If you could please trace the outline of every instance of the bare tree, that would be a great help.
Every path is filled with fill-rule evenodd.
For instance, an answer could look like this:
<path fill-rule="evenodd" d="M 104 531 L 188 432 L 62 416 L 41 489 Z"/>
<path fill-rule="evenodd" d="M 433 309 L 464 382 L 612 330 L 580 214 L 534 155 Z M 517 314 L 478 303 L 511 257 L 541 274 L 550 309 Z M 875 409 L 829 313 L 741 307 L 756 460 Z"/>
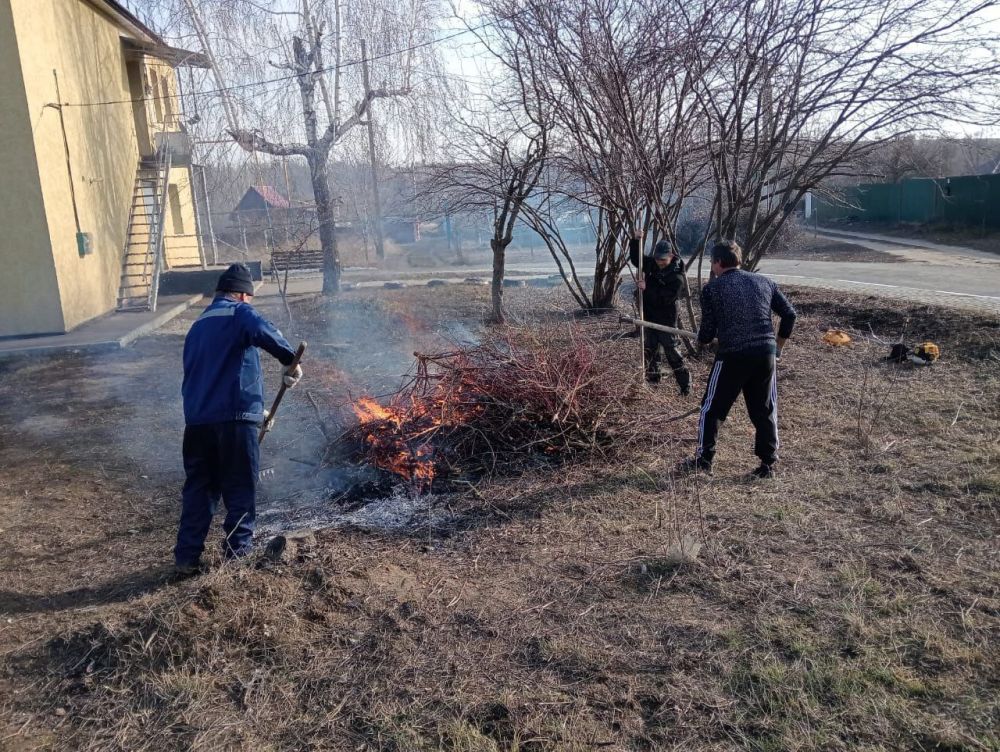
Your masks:
<path fill-rule="evenodd" d="M 919 139 L 912 135 L 908 134 L 890 140 L 877 149 L 871 149 L 868 169 L 881 180 L 892 183 L 898 183 L 909 177 L 938 177 L 947 173 L 951 147 L 950 143 L 942 139 Z"/>
<path fill-rule="evenodd" d="M 487 112 L 468 112 L 454 116 L 450 131 L 451 152 L 458 158 L 453 162 L 431 166 L 424 171 L 422 195 L 436 199 L 440 211 L 446 215 L 458 213 L 484 214 L 489 216 L 492 229 L 490 244 L 493 270 L 491 284 L 491 319 L 499 324 L 505 320 L 503 298 L 506 252 L 513 239 L 514 230 L 539 183 L 547 155 L 551 123 L 534 108 L 522 108 L 518 102 L 502 102 L 491 96 Z"/>
<path fill-rule="evenodd" d="M 571 180 L 557 191 L 591 207 L 596 217 L 594 280 L 587 307 L 606 308 L 613 305 L 627 257 L 627 242 L 633 234 L 671 237 L 685 196 L 696 186 L 704 170 L 698 161 L 687 158 L 698 134 L 697 100 L 684 59 L 696 51 L 697 36 L 679 36 L 673 31 L 691 23 L 685 8 L 678 4 L 645 2 L 641 0 L 575 0 L 553 4 L 541 0 L 484 0 L 495 27 L 483 40 L 519 83 L 526 98 L 538 98 L 551 113 L 555 123 L 554 138 L 558 146 L 551 158 Z"/>
<path fill-rule="evenodd" d="M 336 197 L 331 190 L 329 176 L 332 152 L 358 125 L 366 125 L 373 101 L 407 104 L 412 110 L 435 103 L 426 93 L 433 85 L 434 55 L 432 36 L 437 18 L 437 0 L 246 0 L 182 0 L 180 9 L 196 37 L 210 47 L 216 66 L 216 88 L 205 87 L 205 98 L 222 106 L 226 122 L 211 117 L 200 129 L 212 136 L 223 128 L 234 142 L 248 154 L 303 158 L 308 166 L 315 203 L 319 238 L 324 254 L 324 292 L 339 290 L 341 265 L 336 240 Z M 399 116 L 403 110 L 386 107 L 386 119 Z M 168 9 L 180 0 L 157 0 L 158 4 Z M 410 126 L 420 118 L 408 117 L 404 121 Z M 362 37 L 366 43 L 366 56 L 360 51 Z"/>
<path fill-rule="evenodd" d="M 483 0 L 493 26 L 482 39 L 527 91 L 540 93 L 556 120 L 551 161 L 566 166 L 576 198 L 591 206 L 598 217 L 594 287 L 588 305 L 610 306 L 624 262 L 624 242 L 629 234 L 651 234 L 674 240 L 680 211 L 700 208 L 707 218 L 694 259 L 699 263 L 712 237 L 737 237 L 747 248 L 746 266 L 752 270 L 782 234 L 796 206 L 808 190 L 822 191 L 826 181 L 855 171 L 877 149 L 887 141 L 940 128 L 943 118 L 953 122 L 986 122 L 995 112 L 995 82 L 998 71 L 996 30 L 987 20 L 997 6 L 996 0 L 766 0 L 750 4 L 737 0 L 566 0 L 557 4 L 535 0 Z"/>
<path fill-rule="evenodd" d="M 706 35 L 702 24 L 694 31 L 704 42 L 689 60 L 707 130 L 705 156 L 712 171 L 712 235 L 738 238 L 746 249 L 745 267 L 754 269 L 777 238 L 806 192 L 841 174 L 857 172 L 857 164 L 894 138 L 939 128 L 942 120 L 973 122 L 985 116 L 988 93 L 997 76 L 996 35 L 983 22 L 996 3 L 992 0 L 768 0 L 749 5 L 733 0 L 727 13 L 713 13 L 713 30 Z"/>
<path fill-rule="evenodd" d="M 351 129 L 363 123 L 375 99 L 408 96 L 411 91 L 409 79 L 410 60 L 406 62 L 400 82 L 397 86 L 367 87 L 345 120 L 341 121 L 325 89 L 326 70 L 323 64 L 323 24 L 315 21 L 308 0 L 303 0 L 299 29 L 292 39 L 290 60 L 275 64 L 277 68 L 291 71 L 299 88 L 304 129 L 304 142 L 274 142 L 258 130 L 239 129 L 230 133 L 241 147 L 250 152 L 261 151 L 272 155 L 305 157 L 310 170 L 321 246 L 324 254 L 324 293 L 339 291 L 341 264 L 336 242 L 334 200 L 330 190 L 328 167 L 331 150 Z M 321 129 L 317 98 L 317 85 L 323 91 L 323 99 L 331 108 L 327 114 L 327 125 Z M 339 77 L 339 69 L 334 69 L 333 75 Z"/>

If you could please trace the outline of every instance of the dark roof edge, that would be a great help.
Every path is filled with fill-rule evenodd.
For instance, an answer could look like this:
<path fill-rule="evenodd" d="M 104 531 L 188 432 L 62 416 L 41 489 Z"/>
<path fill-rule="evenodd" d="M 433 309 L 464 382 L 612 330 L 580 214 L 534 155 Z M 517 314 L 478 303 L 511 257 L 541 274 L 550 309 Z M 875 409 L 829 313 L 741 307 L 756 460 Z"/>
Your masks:
<path fill-rule="evenodd" d="M 121 20 L 128 29 L 137 36 L 137 40 L 133 40 L 133 46 L 151 54 L 161 57 L 175 65 L 188 65 L 194 67 L 210 67 L 209 61 L 205 55 L 173 47 L 167 44 L 158 33 L 153 30 L 126 7 L 116 0 L 88 0 L 93 4 L 102 6 L 109 12 Z"/>

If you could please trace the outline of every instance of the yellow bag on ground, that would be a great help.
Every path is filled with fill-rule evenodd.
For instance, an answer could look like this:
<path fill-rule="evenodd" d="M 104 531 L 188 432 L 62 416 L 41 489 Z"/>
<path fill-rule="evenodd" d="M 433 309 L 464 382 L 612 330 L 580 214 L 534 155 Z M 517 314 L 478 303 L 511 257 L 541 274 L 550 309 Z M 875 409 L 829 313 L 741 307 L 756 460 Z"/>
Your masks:
<path fill-rule="evenodd" d="M 822 340 L 827 343 L 836 346 L 845 345 L 851 342 L 850 336 L 844 331 L 837 329 L 831 329 L 823 335 Z"/>
<path fill-rule="evenodd" d="M 928 362 L 933 362 L 939 359 L 940 355 L 940 350 L 938 345 L 932 342 L 924 342 L 917 346 L 914 351 L 914 355 Z"/>

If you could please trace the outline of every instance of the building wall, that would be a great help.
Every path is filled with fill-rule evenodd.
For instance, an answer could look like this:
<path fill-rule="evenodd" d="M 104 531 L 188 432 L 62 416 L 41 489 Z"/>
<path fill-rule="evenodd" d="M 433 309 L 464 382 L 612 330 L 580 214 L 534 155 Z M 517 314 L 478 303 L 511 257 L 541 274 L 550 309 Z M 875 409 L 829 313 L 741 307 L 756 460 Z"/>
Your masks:
<path fill-rule="evenodd" d="M 73 176 L 71 189 L 59 112 L 46 103 L 88 103 L 129 99 L 129 89 L 119 29 L 112 20 L 81 0 L 11 0 L 29 109 L 33 113 L 35 149 L 39 157 L 39 172 L 64 321 L 67 329 L 110 310 L 115 305 L 121 270 L 121 259 L 138 156 L 134 119 L 130 103 L 62 108 Z M 91 235 L 92 254 L 81 257 L 77 248 L 73 192 L 81 230 Z M 56 95 L 56 75 L 60 92 Z"/>
<path fill-rule="evenodd" d="M 38 112 L 29 110 L 20 72 L 20 56 L 10 4 L 7 0 L 0 0 L 0 89 L 0 199 L 0 337 L 35 332 L 43 333 L 64 331 L 64 325 L 59 299 L 55 269 L 49 244 L 41 187 L 31 129 Z"/>
<path fill-rule="evenodd" d="M 64 331 L 113 309 L 116 304 L 126 233 L 141 142 L 156 140 L 138 138 L 137 128 L 144 118 L 151 133 L 168 127 L 175 131 L 178 118 L 176 99 L 166 107 L 162 96 L 176 93 L 174 73 L 168 64 L 150 58 L 129 67 L 122 46 L 122 31 L 112 18 L 84 0 L 9 0 L 18 44 L 27 107 L 33 127 L 35 153 L 39 155 L 38 171 Z M 58 110 L 45 105 L 56 102 L 75 103 L 117 102 L 98 106 L 66 106 L 62 109 L 72 171 L 72 190 Z M 80 257 L 76 238 L 77 223 L 74 217 L 74 194 L 80 229 L 91 236 L 92 254 Z M 137 113 L 131 102 L 138 86 L 149 98 L 154 80 L 159 101 L 147 100 Z M 178 168 L 175 181 L 182 196 L 191 204 L 187 168 Z M 59 93 L 57 97 L 54 69 L 58 78 Z M 137 78 L 135 65 L 143 66 Z"/>
<path fill-rule="evenodd" d="M 166 266 L 170 268 L 201 265 L 200 240 L 197 232 L 194 202 L 195 198 L 191 173 L 189 167 L 178 167 L 171 170 L 165 227 L 166 231 L 164 242 Z"/>

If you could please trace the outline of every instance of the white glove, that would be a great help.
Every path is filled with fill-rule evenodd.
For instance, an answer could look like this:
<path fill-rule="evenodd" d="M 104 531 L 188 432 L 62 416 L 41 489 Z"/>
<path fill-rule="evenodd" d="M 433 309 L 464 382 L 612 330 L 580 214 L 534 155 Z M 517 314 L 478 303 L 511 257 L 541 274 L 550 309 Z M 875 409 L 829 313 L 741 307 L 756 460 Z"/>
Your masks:
<path fill-rule="evenodd" d="M 270 416 L 270 411 L 264 408 L 263 415 L 264 417 L 262 425 L 264 428 L 265 432 L 270 431 L 273 427 L 274 423 L 273 421 L 269 422 Z"/>
<path fill-rule="evenodd" d="M 294 388 L 302 377 L 303 373 L 302 369 L 300 365 L 295 365 L 294 368 L 290 367 L 285 369 L 283 377 L 283 383 L 288 388 Z"/>

